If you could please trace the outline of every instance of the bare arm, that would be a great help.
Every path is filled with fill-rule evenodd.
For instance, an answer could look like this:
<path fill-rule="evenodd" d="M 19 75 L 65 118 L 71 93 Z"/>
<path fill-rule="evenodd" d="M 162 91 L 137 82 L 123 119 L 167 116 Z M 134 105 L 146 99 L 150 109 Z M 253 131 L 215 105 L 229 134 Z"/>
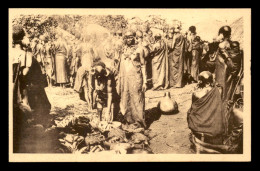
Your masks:
<path fill-rule="evenodd" d="M 232 71 L 234 68 L 234 64 L 229 53 L 228 52 L 225 48 L 220 48 L 220 51 L 221 55 L 225 61 L 226 64 L 228 68 L 230 68 Z"/>
<path fill-rule="evenodd" d="M 151 46 L 151 50 L 153 54 L 157 53 L 160 49 L 160 44 L 158 42 L 156 43 Z"/>
<path fill-rule="evenodd" d="M 107 83 L 107 92 L 108 96 L 107 103 L 107 109 L 108 111 L 106 112 L 110 113 L 111 112 L 112 100 L 112 82 L 110 78 Z"/>
<path fill-rule="evenodd" d="M 90 109 L 94 108 L 93 107 L 94 97 L 93 99 L 94 94 L 93 81 L 93 75 L 89 73 L 88 76 L 88 80 L 87 78 L 88 82 L 87 81 L 88 85 L 88 90 L 89 88 L 88 93 L 89 101 Z"/>
<path fill-rule="evenodd" d="M 140 59 L 141 66 L 141 70 L 143 79 L 143 84 L 142 89 L 144 93 L 146 90 L 147 77 L 146 74 L 146 62 L 144 58 L 144 54 L 143 49 L 139 48 L 137 51 L 137 55 L 139 55 Z"/>
<path fill-rule="evenodd" d="M 174 49 L 176 40 L 176 36 L 174 35 L 171 47 L 171 49 Z"/>

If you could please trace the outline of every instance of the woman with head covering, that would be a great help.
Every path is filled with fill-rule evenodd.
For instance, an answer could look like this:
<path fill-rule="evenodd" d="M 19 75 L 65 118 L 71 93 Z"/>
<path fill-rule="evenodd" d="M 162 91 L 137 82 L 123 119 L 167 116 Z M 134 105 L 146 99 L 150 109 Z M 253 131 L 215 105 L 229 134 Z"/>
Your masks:
<path fill-rule="evenodd" d="M 69 67 L 70 73 L 70 80 L 72 88 L 74 86 L 76 74 L 79 67 L 80 62 L 79 60 L 79 56 L 77 56 L 76 47 L 76 42 L 73 42 L 73 44 L 71 48 L 71 56 L 72 54 L 71 59 L 72 57 L 71 62 L 71 63 Z"/>
<path fill-rule="evenodd" d="M 52 53 L 52 45 L 48 37 L 47 38 L 46 36 L 44 49 L 45 53 L 45 69 L 47 77 L 48 85 L 51 86 L 52 86 L 53 79 L 54 75 L 54 59 Z"/>
<path fill-rule="evenodd" d="M 14 100 L 14 106 L 20 103 L 29 106 L 28 98 L 28 94 L 25 81 L 25 75 L 27 75 L 32 63 L 32 59 L 28 59 L 33 57 L 31 56 L 27 56 L 27 54 L 25 50 L 26 45 L 24 42 L 25 37 L 25 33 L 22 26 L 18 25 L 19 26 L 14 25 L 16 26 L 13 26 L 13 37 L 12 35 L 13 41 L 13 47 L 10 56 L 12 57 L 13 61 L 13 80 Z"/>
<path fill-rule="evenodd" d="M 44 60 L 45 62 L 44 57 L 44 44 L 43 46 L 44 42 L 43 43 L 44 39 L 44 36 L 42 35 L 40 36 L 38 36 L 40 37 L 36 39 L 36 44 L 34 50 L 34 54 L 33 54 L 34 56 L 37 60 L 41 67 L 42 73 L 44 74 L 46 73 L 45 69 Z"/>
<path fill-rule="evenodd" d="M 190 72 L 192 80 L 192 82 L 196 82 L 198 81 L 199 69 L 199 65 L 201 57 L 201 41 L 199 36 L 194 36 L 196 37 L 192 40 L 191 45 L 192 43 L 191 59 L 191 64 L 190 71 L 192 72 Z"/>
<path fill-rule="evenodd" d="M 161 89 L 165 89 L 168 88 L 169 84 L 168 75 L 168 66 L 167 49 L 166 44 L 163 40 L 160 33 L 159 35 L 159 33 L 155 35 L 155 43 L 152 48 L 152 52 L 153 56 L 152 61 L 152 74 L 153 90 Z"/>
<path fill-rule="evenodd" d="M 65 85 L 65 84 L 69 82 L 66 67 L 67 63 L 66 65 L 67 56 L 68 56 L 67 46 L 63 40 L 62 39 L 61 35 L 58 35 L 58 36 L 55 42 L 54 41 L 55 55 L 55 67 L 56 83 L 60 84 L 64 89 Z"/>
<path fill-rule="evenodd" d="M 216 85 L 220 88 L 222 95 L 222 100 L 225 101 L 232 100 L 232 94 L 233 94 L 236 82 L 238 79 L 238 75 L 241 69 L 242 54 L 240 52 L 239 42 L 233 42 L 230 40 L 231 34 L 231 28 L 228 26 L 224 26 L 219 29 L 219 34 L 218 39 L 219 43 L 218 48 L 216 53 L 215 68 L 215 77 Z"/>
<path fill-rule="evenodd" d="M 136 42 L 139 47 L 143 49 L 143 55 L 145 56 L 143 56 L 146 60 L 149 56 L 150 51 L 149 44 L 144 38 L 144 33 L 140 30 L 139 29 L 136 33 Z"/>
<path fill-rule="evenodd" d="M 185 66 L 184 64 L 184 69 L 189 79 L 188 81 L 197 82 L 199 71 L 199 65 L 200 57 L 199 59 L 200 53 L 200 40 L 198 40 L 198 37 L 196 31 L 196 27 L 194 26 L 190 26 L 187 35 L 187 52 L 185 56 L 185 62 L 184 60 Z"/>
<path fill-rule="evenodd" d="M 175 28 L 174 27 L 174 32 L 173 39 L 171 47 L 173 50 L 173 55 L 171 56 L 169 56 L 169 70 L 170 72 L 169 77 L 170 83 L 170 87 L 180 88 L 183 87 L 183 81 L 184 63 L 184 55 L 185 41 L 184 37 L 180 32 L 179 27 Z"/>
<path fill-rule="evenodd" d="M 30 48 L 30 44 L 29 39 L 24 36 L 24 32 L 21 26 L 14 26 L 13 31 L 13 43 L 14 47 L 10 54 L 13 59 L 13 67 L 14 77 L 13 81 L 14 85 L 13 95 L 14 111 L 14 117 L 20 117 L 25 116 L 22 114 L 34 114 L 28 117 L 33 117 L 33 119 L 37 120 L 36 123 L 41 123 L 46 126 L 44 122 L 47 118 L 47 114 L 49 113 L 51 106 L 44 89 L 47 85 L 46 76 L 42 74 L 41 67 L 35 58 L 34 58 L 28 52 Z"/>
<path fill-rule="evenodd" d="M 96 47 L 97 49 L 98 45 L 96 45 L 96 40 L 94 35 L 86 35 L 85 38 L 84 42 L 80 44 L 78 49 L 80 49 L 81 53 L 81 59 L 80 57 L 81 65 L 81 66 L 87 68 L 85 69 L 90 70 L 92 65 L 93 65 L 94 59 L 98 57 L 98 58 L 101 57 L 96 50 Z"/>
<path fill-rule="evenodd" d="M 145 95 L 147 79 L 146 78 L 146 70 L 145 61 L 143 57 L 142 50 L 136 46 L 133 32 L 129 31 L 125 33 L 125 42 L 126 44 L 123 50 L 123 53 L 121 57 L 119 73 L 118 84 L 118 93 L 120 97 L 120 111 L 124 117 L 127 123 L 132 124 L 136 124 L 143 127 L 147 127 L 146 126 L 144 115 L 145 105 L 145 100 L 144 95 Z"/>
<path fill-rule="evenodd" d="M 151 66 L 152 64 L 151 59 L 152 61 L 151 52 L 150 54 L 151 49 L 151 45 L 150 47 L 149 44 L 144 38 L 144 33 L 140 30 L 139 29 L 136 33 L 136 39 L 137 45 L 140 49 L 141 51 L 142 49 L 143 58 L 145 59 L 146 67 L 147 81 L 148 85 L 151 85 L 152 87 L 152 66 Z"/>

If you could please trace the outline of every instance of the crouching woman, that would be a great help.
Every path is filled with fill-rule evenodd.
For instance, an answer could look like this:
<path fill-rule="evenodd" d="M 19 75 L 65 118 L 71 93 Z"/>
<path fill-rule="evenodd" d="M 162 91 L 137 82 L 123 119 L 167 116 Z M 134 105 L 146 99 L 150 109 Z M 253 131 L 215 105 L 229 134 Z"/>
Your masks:
<path fill-rule="evenodd" d="M 99 61 L 100 62 L 95 62 L 92 67 L 91 71 L 89 75 L 89 91 L 92 98 L 91 101 L 92 108 L 97 110 L 98 117 L 99 117 L 101 121 L 104 118 L 105 121 L 111 122 L 114 120 L 114 116 L 117 112 L 119 108 L 119 99 L 117 95 L 116 88 L 115 74 L 109 69 L 106 66 L 103 62 Z M 107 108 L 105 112 L 102 110 L 106 107 Z"/>
<path fill-rule="evenodd" d="M 208 144 L 219 145 L 223 144 L 223 135 L 225 135 L 226 127 L 226 122 L 224 114 L 223 105 L 221 98 L 221 95 L 217 87 L 213 86 L 213 77 L 211 73 L 207 71 L 202 71 L 199 75 L 198 87 L 197 87 L 192 95 L 192 104 L 187 114 L 187 119 L 189 128 L 191 131 L 191 140 L 195 138 L 198 140 Z M 194 141 L 190 141 L 193 143 L 196 152 L 200 153 L 199 147 Z"/>

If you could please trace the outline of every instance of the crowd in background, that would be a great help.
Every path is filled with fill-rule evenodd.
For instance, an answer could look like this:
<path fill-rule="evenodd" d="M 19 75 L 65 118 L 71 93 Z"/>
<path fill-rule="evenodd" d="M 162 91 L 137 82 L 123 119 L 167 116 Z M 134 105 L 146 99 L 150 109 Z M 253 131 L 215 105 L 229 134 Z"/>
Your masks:
<path fill-rule="evenodd" d="M 182 87 L 186 84 L 193 83 L 198 81 L 198 74 L 203 71 L 207 70 L 214 73 L 215 69 L 214 62 L 214 53 L 217 47 L 216 39 L 211 43 L 201 40 L 199 35 L 197 35 L 195 26 L 191 26 L 185 34 L 180 33 L 180 27 L 164 28 L 161 34 L 153 34 L 152 30 L 147 27 L 134 31 L 134 36 L 136 40 L 136 44 L 144 49 L 147 69 L 147 81 L 149 82 L 149 86 L 154 90 L 159 89 L 164 89 L 172 87 L 177 88 Z M 51 39 L 47 36 L 39 36 L 30 39 L 30 51 L 37 60 L 41 67 L 42 73 L 46 75 L 49 86 L 59 85 L 63 87 L 73 87 L 77 71 L 80 66 L 89 65 L 90 68 L 93 62 L 90 58 L 95 59 L 105 57 L 113 59 L 118 61 L 122 49 L 124 45 L 125 31 L 121 30 L 117 30 L 109 35 L 105 33 L 104 35 L 102 44 L 95 44 L 95 40 L 92 36 L 87 36 L 83 38 L 65 37 L 59 32 L 54 39 Z M 91 54 L 88 53 L 89 49 L 91 49 Z M 156 66 L 159 62 L 160 66 Z"/>
<path fill-rule="evenodd" d="M 21 27 L 14 28 L 13 39 L 13 44 L 14 60 L 13 64 L 14 78 L 14 93 L 15 101 L 14 105 L 19 105 L 23 104 L 23 108 L 29 108 L 38 112 L 38 114 L 48 113 L 51 107 L 45 92 L 44 88 L 48 86 L 53 86 L 70 87 L 79 93 L 81 99 L 87 101 L 90 110 L 97 109 L 97 114 L 101 121 L 104 107 L 108 108 L 104 116 L 106 121 L 120 120 L 118 113 L 122 115 L 125 122 L 131 124 L 135 123 L 142 127 L 146 128 L 144 115 L 145 103 L 145 91 L 148 89 L 155 91 L 173 88 L 181 88 L 187 84 L 206 81 L 212 73 L 212 81 L 209 83 L 217 86 L 221 96 L 220 101 L 229 101 L 234 99 L 234 93 L 237 88 L 237 84 L 242 74 L 242 63 L 243 59 L 238 42 L 230 40 L 231 30 L 230 26 L 223 26 L 219 31 L 219 37 L 211 43 L 207 42 L 200 39 L 196 32 L 196 26 L 191 26 L 185 34 L 182 34 L 179 26 L 164 29 L 161 34 L 159 33 L 153 34 L 152 30 L 148 27 L 136 30 L 119 30 L 104 34 L 102 40 L 98 44 L 91 35 L 81 38 L 64 38 L 62 34 L 58 33 L 52 40 L 47 36 L 40 36 L 29 39 L 24 37 L 25 33 Z M 192 118 L 188 120 L 190 129 L 198 129 L 198 126 L 190 126 Z M 199 74 L 204 71 L 208 71 L 208 76 L 199 76 Z M 223 135 L 222 127 L 217 129 L 222 129 L 218 133 Z"/>

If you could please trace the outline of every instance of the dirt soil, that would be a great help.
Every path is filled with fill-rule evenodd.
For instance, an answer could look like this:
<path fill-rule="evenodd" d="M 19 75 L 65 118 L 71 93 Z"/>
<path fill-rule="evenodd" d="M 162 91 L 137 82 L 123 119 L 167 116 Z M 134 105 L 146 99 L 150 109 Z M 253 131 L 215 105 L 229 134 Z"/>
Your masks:
<path fill-rule="evenodd" d="M 154 153 L 156 154 L 160 153 L 161 154 L 173 153 L 178 154 L 188 154 L 193 153 L 190 149 L 189 135 L 190 131 L 187 124 L 187 112 L 190 107 L 191 103 L 191 95 L 195 85 L 196 84 L 186 85 L 186 86 L 182 88 L 172 89 L 158 91 L 154 91 L 148 90 L 145 95 L 146 99 L 146 110 L 148 110 L 156 107 L 159 100 L 163 97 L 165 92 L 168 91 L 170 92 L 171 96 L 178 104 L 179 109 L 179 113 L 172 115 L 161 115 L 159 119 L 152 122 L 149 128 L 152 135 L 154 135 L 150 142 L 150 146 Z M 50 114 L 52 115 L 59 116 L 84 114 L 88 115 L 92 113 L 88 111 L 86 103 L 79 99 L 79 95 L 71 88 L 51 87 L 46 87 L 46 92 L 52 107 Z"/>

